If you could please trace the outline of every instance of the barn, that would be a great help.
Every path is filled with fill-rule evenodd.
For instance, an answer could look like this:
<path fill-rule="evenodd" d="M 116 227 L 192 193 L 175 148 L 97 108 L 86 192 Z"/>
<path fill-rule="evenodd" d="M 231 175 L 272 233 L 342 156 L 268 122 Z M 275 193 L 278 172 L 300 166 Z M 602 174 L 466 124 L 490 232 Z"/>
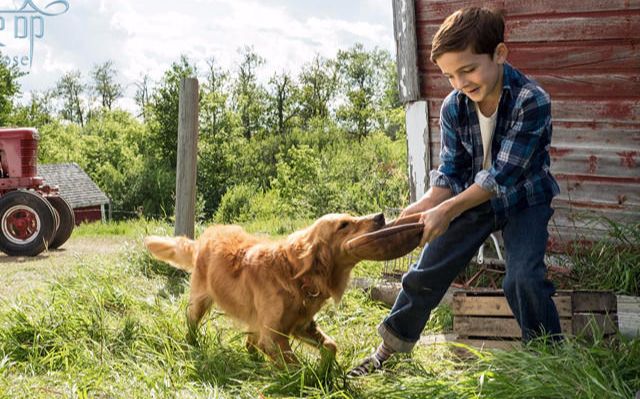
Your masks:
<path fill-rule="evenodd" d="M 640 2 L 619 0 L 603 1 L 578 0 L 500 1 L 393 0 L 394 22 L 400 94 L 407 111 L 407 131 L 410 183 L 412 201 L 420 197 L 429 186 L 428 171 L 438 167 L 440 145 L 439 112 L 442 101 L 452 87 L 429 58 L 432 38 L 442 21 L 455 10 L 467 6 L 482 6 L 504 10 L 506 17 L 505 41 L 510 51 L 508 61 L 539 82 L 552 98 L 553 137 L 551 145 L 552 171 L 561 187 L 561 194 L 552 202 L 556 212 L 550 224 L 550 247 L 562 251 L 568 241 L 603 238 L 606 230 L 605 218 L 617 221 L 640 222 L 640 105 Z"/>
<path fill-rule="evenodd" d="M 60 196 L 69 202 L 74 211 L 76 224 L 84 222 L 103 221 L 107 220 L 107 210 L 110 204 L 110 200 L 107 196 L 76 163 L 63 163 L 61 164 L 39 164 L 37 173 L 50 185 L 59 187 Z"/>

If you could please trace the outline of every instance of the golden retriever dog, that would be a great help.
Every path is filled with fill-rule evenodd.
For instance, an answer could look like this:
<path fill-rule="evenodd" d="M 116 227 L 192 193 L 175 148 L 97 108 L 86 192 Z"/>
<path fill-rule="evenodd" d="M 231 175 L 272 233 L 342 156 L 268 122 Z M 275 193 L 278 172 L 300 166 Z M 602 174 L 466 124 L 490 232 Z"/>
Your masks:
<path fill-rule="evenodd" d="M 246 233 L 241 227 L 233 225 L 217 225 L 210 227 L 195 241 L 184 237 L 147 237 L 143 243 L 155 258 L 191 273 L 189 301 L 187 315 L 190 331 L 195 331 L 202 317 L 214 303 L 229 316 L 245 325 L 248 333 L 246 345 L 249 351 L 260 350 L 276 361 L 296 362 L 288 339 L 293 336 L 335 355 L 337 348 L 335 342 L 316 325 L 313 317 L 330 297 L 339 302 L 347 286 L 351 271 L 361 258 L 347 247 L 346 243 L 359 236 L 379 230 L 386 225 L 383 214 L 355 217 L 344 214 L 330 214 L 320 218 L 308 228 L 298 231 L 279 241 L 274 241 Z"/>

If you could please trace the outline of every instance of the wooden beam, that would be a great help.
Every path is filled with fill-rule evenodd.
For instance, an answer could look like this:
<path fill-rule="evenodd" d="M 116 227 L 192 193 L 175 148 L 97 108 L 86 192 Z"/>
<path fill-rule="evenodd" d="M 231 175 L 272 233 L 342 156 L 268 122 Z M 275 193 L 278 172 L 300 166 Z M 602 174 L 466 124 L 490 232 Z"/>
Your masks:
<path fill-rule="evenodd" d="M 427 101 L 417 101 L 411 103 L 406 106 L 406 124 L 409 177 L 410 199 L 412 203 L 421 198 L 428 188 L 428 174 L 431 167 L 431 159 L 429 150 L 430 134 L 428 123 L 429 122 Z"/>
<path fill-rule="evenodd" d="M 178 139 L 176 186 L 176 199 L 175 214 L 176 218 L 175 235 L 180 236 L 194 237 L 195 212 L 196 186 L 196 175 L 199 103 L 198 82 L 197 78 L 183 78 L 180 83 L 179 104 Z"/>
<path fill-rule="evenodd" d="M 400 100 L 404 103 L 415 101 L 420 98 L 418 76 L 417 47 L 415 17 L 415 7 L 414 0 L 393 0 L 394 35 L 396 43 L 396 51 L 397 69 Z"/>

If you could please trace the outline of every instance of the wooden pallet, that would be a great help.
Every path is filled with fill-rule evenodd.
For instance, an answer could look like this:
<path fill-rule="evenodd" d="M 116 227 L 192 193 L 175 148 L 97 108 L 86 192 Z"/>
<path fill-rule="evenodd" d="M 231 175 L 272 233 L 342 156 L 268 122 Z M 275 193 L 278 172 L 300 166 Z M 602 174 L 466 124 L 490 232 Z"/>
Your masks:
<path fill-rule="evenodd" d="M 455 292 L 452 305 L 454 317 L 454 332 L 458 337 L 457 342 L 463 343 L 476 347 L 508 349 L 520 345 L 521 331 L 505 298 L 502 290 L 483 290 L 476 289 Z M 579 335 L 588 338 L 596 334 L 607 336 L 615 334 L 618 328 L 617 321 L 617 302 L 616 297 L 612 292 L 594 291 L 558 291 L 553 298 L 559 315 L 562 332 L 568 336 Z"/>

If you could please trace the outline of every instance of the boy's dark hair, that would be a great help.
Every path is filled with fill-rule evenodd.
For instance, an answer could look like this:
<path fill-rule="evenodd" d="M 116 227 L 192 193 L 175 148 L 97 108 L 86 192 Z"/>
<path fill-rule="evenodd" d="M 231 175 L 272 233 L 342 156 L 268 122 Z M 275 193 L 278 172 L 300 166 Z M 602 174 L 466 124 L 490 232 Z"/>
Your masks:
<path fill-rule="evenodd" d="M 493 11 L 487 8 L 469 7 L 458 10 L 445 19 L 433 38 L 431 54 L 431 61 L 435 63 L 440 56 L 447 52 L 460 52 L 471 46 L 473 52 L 477 54 L 487 54 L 492 56 L 498 44 L 504 41 L 504 14 L 502 10 Z"/>

